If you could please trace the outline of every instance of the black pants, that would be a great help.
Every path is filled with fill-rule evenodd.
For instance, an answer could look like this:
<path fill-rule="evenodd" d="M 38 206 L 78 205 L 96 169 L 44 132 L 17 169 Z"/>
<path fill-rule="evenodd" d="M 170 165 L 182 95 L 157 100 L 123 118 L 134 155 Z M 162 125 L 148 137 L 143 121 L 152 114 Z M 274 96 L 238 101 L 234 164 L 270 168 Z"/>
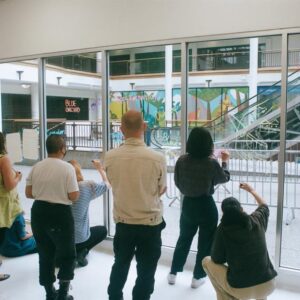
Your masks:
<path fill-rule="evenodd" d="M 82 251 L 83 249 L 87 249 L 89 251 L 95 246 L 105 239 L 107 235 L 107 230 L 105 226 L 95 226 L 90 228 L 90 234 L 91 232 L 89 239 L 84 242 L 76 244 L 76 252 L 78 253 Z"/>
<path fill-rule="evenodd" d="M 116 233 L 114 239 L 114 245 L 115 261 L 112 267 L 110 278 L 110 283 L 108 287 L 109 300 L 121 300 L 123 295 L 122 291 L 126 281 L 133 256 L 135 255 L 137 263 L 137 278 L 132 292 L 133 300 L 148 300 L 153 292 L 154 290 L 154 278 L 157 266 L 157 264 L 161 254 L 161 231 L 165 226 L 165 221 L 159 225 L 154 226 L 138 225 L 134 225 L 119 223 L 116 224 Z"/>
<path fill-rule="evenodd" d="M 184 266 L 194 237 L 199 228 L 198 239 L 198 249 L 196 258 L 196 262 L 193 273 L 194 278 L 199 279 L 206 276 L 206 274 L 202 266 L 202 259 L 210 254 L 211 247 L 213 240 L 215 231 L 216 231 L 218 219 L 218 212 L 214 200 L 211 196 L 201 196 L 203 197 L 196 198 L 184 197 L 182 211 L 180 219 L 180 233 L 174 253 L 171 268 L 171 273 L 175 274 L 182 271 Z"/>
<path fill-rule="evenodd" d="M 70 205 L 54 204 L 38 200 L 34 202 L 31 212 L 31 221 L 33 234 L 36 240 L 39 257 L 40 285 L 45 286 L 55 282 L 55 258 L 59 268 L 58 277 L 61 280 L 72 280 L 74 276 L 74 266 L 76 254 L 75 250 L 74 233 L 74 221 Z"/>

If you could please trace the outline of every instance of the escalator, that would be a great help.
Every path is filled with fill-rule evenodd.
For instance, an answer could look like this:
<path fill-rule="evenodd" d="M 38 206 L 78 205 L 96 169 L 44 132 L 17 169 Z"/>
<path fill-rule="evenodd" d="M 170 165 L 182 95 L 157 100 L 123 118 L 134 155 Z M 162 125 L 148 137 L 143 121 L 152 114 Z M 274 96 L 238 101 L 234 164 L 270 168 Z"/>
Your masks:
<path fill-rule="evenodd" d="M 237 107 L 228 111 L 224 114 L 205 125 L 210 131 L 215 141 L 220 147 L 225 146 L 230 146 L 231 143 L 235 143 L 242 140 L 247 141 L 260 141 L 257 145 L 263 149 L 274 149 L 279 146 L 280 134 L 280 111 L 281 89 L 281 80 L 253 97 L 247 100 Z M 287 94 L 287 125 L 286 140 L 297 140 L 300 136 L 300 69 L 288 75 Z"/>
<path fill-rule="evenodd" d="M 281 90 L 281 80 L 274 84 L 264 88 L 256 95 L 248 99 L 244 102 L 204 125 L 211 133 L 215 142 L 220 148 L 225 147 L 237 149 L 238 148 L 247 148 L 247 144 L 255 143 L 256 149 L 271 150 L 279 147 L 280 133 L 280 112 Z M 297 142 L 300 137 L 300 69 L 289 74 L 287 82 L 287 125 L 286 140 Z M 151 130 L 151 143 L 153 147 L 160 148 L 176 148 L 180 147 L 180 124 L 177 126 L 155 128 Z M 237 143 L 237 141 L 246 141 L 246 143 Z M 193 126 L 189 126 L 189 131 L 192 127 Z"/>

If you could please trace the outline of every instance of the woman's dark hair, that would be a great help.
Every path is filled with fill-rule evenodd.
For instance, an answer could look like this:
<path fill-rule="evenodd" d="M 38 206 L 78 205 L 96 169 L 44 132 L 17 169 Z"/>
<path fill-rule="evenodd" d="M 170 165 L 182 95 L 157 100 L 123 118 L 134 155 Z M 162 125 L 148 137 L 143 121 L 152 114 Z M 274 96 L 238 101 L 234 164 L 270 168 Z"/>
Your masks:
<path fill-rule="evenodd" d="M 46 141 L 46 145 L 47 153 L 50 154 L 55 154 L 66 147 L 64 136 L 56 134 L 53 134 L 49 135 Z"/>
<path fill-rule="evenodd" d="M 187 143 L 186 151 L 193 157 L 202 158 L 208 157 L 212 155 L 214 147 L 212 138 L 210 132 L 206 129 L 202 127 L 196 127 L 191 130 L 191 131 L 188 138 Z"/>
<path fill-rule="evenodd" d="M 7 154 L 5 143 L 5 137 L 3 133 L 1 131 L 0 134 L 0 154 Z"/>
<path fill-rule="evenodd" d="M 224 199 L 221 205 L 222 210 L 223 214 L 221 221 L 222 225 L 240 225 L 244 227 L 248 226 L 249 222 L 249 216 L 244 212 L 240 203 L 236 198 L 232 197 L 227 197 L 229 198 Z"/>

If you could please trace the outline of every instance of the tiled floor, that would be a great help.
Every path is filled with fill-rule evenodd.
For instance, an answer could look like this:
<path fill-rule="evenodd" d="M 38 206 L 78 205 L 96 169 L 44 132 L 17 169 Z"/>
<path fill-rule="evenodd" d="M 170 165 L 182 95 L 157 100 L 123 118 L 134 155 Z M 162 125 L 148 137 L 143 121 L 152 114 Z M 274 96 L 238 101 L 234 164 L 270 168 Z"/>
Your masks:
<path fill-rule="evenodd" d="M 43 290 L 38 283 L 38 256 L 35 254 L 24 257 L 9 259 L 4 257 L 0 272 L 11 274 L 11 278 L 0 283 L 0 300 L 40 300 L 45 299 Z M 75 300 L 103 300 L 107 299 L 106 291 L 108 283 L 111 266 L 113 262 L 113 256 L 107 247 L 100 246 L 95 250 L 91 251 L 89 258 L 89 264 L 86 268 L 76 269 L 75 278 L 72 283 L 73 288 L 71 292 Z M 211 300 L 216 299 L 213 289 L 208 279 L 203 286 L 196 290 L 190 288 L 190 284 L 192 273 L 188 270 L 178 275 L 177 282 L 175 286 L 168 285 L 166 279 L 170 266 L 160 263 L 157 270 L 155 290 L 151 300 L 170 300 L 195 300 Z M 277 290 L 267 299 L 276 300 L 300 300 L 300 288 L 298 293 L 281 290 Z M 133 262 L 126 285 L 124 289 L 124 299 L 127 300 L 131 299 L 131 290 L 134 284 L 136 274 L 135 269 L 135 263 Z"/>

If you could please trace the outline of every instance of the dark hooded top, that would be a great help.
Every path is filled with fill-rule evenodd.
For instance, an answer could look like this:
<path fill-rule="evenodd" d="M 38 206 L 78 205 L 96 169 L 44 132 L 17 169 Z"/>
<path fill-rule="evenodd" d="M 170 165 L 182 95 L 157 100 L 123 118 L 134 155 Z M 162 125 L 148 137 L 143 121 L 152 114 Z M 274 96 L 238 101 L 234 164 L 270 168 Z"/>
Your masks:
<path fill-rule="evenodd" d="M 229 284 L 234 288 L 244 288 L 253 286 L 264 283 L 274 278 L 277 274 L 273 267 L 267 250 L 265 234 L 267 227 L 269 215 L 269 209 L 267 205 L 261 205 L 250 215 L 243 213 L 234 213 L 227 216 L 223 215 L 220 225 L 218 226 L 211 252 L 212 261 L 218 264 L 228 263 L 227 279 Z"/>

